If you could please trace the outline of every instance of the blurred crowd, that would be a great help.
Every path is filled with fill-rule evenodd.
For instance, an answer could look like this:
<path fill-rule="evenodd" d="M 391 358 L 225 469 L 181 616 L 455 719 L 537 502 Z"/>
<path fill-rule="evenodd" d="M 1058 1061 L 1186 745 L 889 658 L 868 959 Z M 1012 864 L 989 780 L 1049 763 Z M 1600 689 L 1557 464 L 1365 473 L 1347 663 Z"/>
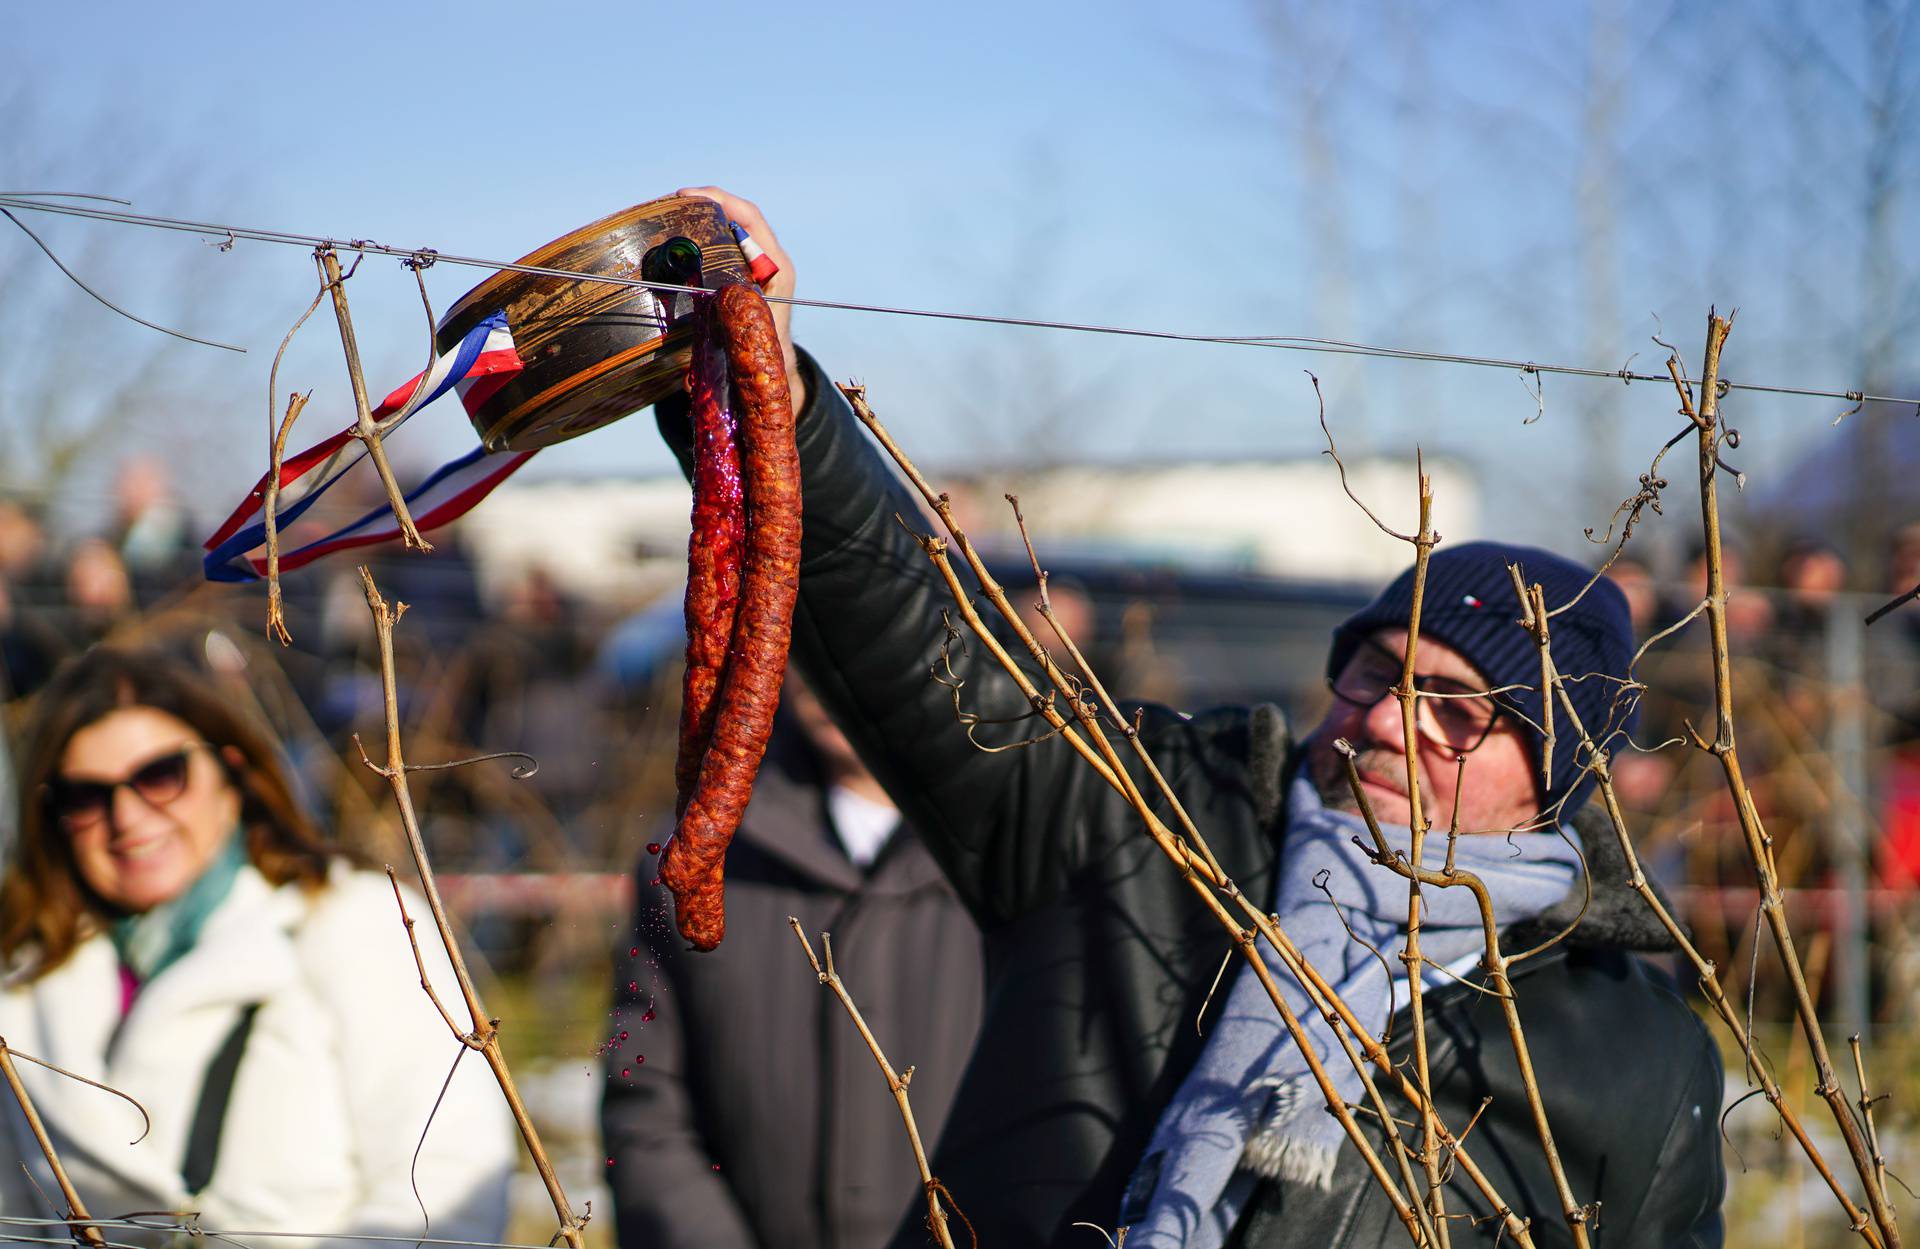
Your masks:
<path fill-rule="evenodd" d="M 1838 544 L 1806 534 L 1751 551 L 1730 541 L 1723 549 L 1728 659 L 1735 684 L 1734 717 L 1741 760 L 1795 924 L 1814 934 L 1809 953 L 1816 993 L 1823 975 L 1852 973 L 1871 990 L 1879 1015 L 1911 1016 L 1916 970 L 1913 894 L 1920 874 L 1920 612 L 1895 611 L 1869 628 L 1864 621 L 1873 610 L 1920 583 L 1920 524 L 1892 532 L 1874 582 L 1860 575 Z M 1696 613 L 1708 586 L 1706 554 L 1696 547 L 1672 568 L 1623 557 L 1608 570 L 1632 605 L 1637 635 L 1655 641 L 1636 670 L 1646 687 L 1637 747 L 1617 752 L 1615 768 L 1637 839 L 1658 876 L 1679 892 L 1704 953 L 1743 978 L 1758 939 L 1752 867 L 1724 774 L 1715 759 L 1690 744 L 1695 733 L 1712 738 L 1714 710 L 1712 638 L 1704 615 Z M 1866 949 L 1840 949 L 1851 924 L 1866 940 Z M 1763 970 L 1759 994 L 1764 1003 L 1770 988 Z"/>
<path fill-rule="evenodd" d="M 424 763 L 511 748 L 534 755 L 540 766 L 538 786 L 517 785 L 504 763 L 433 773 L 421 781 L 441 862 L 450 872 L 627 870 L 648 835 L 636 815 L 658 809 L 661 778 L 671 772 L 650 736 L 658 718 L 636 713 L 653 700 L 671 649 L 617 664 L 607 645 L 627 610 L 575 600 L 542 567 L 529 567 L 486 588 L 457 529 L 437 531 L 431 558 L 375 548 L 365 558 L 384 594 L 409 606 L 395 639 L 400 701 L 409 755 Z M 170 490 L 163 465 L 137 460 L 118 473 L 104 529 L 67 536 L 30 502 L 0 497 L 0 701 L 15 738 L 36 694 L 63 661 L 106 639 L 157 645 L 193 663 L 272 726 L 315 818 L 354 848 L 393 855 L 395 830 L 380 793 L 357 762 L 352 735 L 377 740 L 383 728 L 381 677 L 372 624 L 354 559 L 336 559 L 306 568 L 283 581 L 291 646 L 268 644 L 264 586 L 211 585 L 202 576 L 197 521 Z M 518 947 L 512 930 L 488 930 L 503 951 Z"/>
<path fill-rule="evenodd" d="M 437 532 L 431 558 L 377 548 L 369 562 L 384 593 L 411 606 L 397 635 L 401 704 L 409 756 L 423 762 L 515 749 L 539 760 L 538 782 L 518 785 L 499 764 L 432 774 L 421 781 L 442 869 L 459 873 L 585 873 L 621 878 L 669 828 L 680 634 L 677 594 L 643 604 L 577 598 L 538 565 L 484 576 L 456 529 Z M 1801 923 L 1832 924 L 1846 904 L 1870 909 L 1878 996 L 1884 1000 L 1909 977 L 1905 899 L 1920 882 L 1920 605 L 1864 627 L 1867 611 L 1920 582 L 1920 524 L 1893 532 L 1869 579 L 1836 544 L 1812 534 L 1723 550 L 1740 753 Z M 353 734 L 377 735 L 381 727 L 380 678 L 371 625 L 352 559 L 322 562 L 285 579 L 291 648 L 266 645 L 261 587 L 211 586 L 201 578 L 196 520 L 170 490 L 163 465 L 136 459 L 117 473 L 102 527 L 69 537 L 24 500 L 0 498 L 0 695 L 13 728 L 60 660 L 110 636 L 158 637 L 256 702 L 285 745 L 297 781 L 322 822 L 377 849 L 394 843 L 383 794 L 354 760 Z M 1742 959 L 1753 941 L 1751 874 L 1723 778 L 1711 758 L 1685 745 L 1690 727 L 1710 734 L 1713 698 L 1702 551 L 1663 561 L 1635 547 L 1606 570 L 1627 595 L 1640 639 L 1659 638 L 1641 661 L 1643 722 L 1634 747 L 1616 751 L 1620 790 L 1649 863 L 1680 893 L 1710 957 Z M 1115 689 L 1180 706 L 1272 698 L 1301 723 L 1317 718 L 1325 695 L 1318 664 L 1327 630 L 1356 600 L 1260 580 L 1090 570 L 1056 577 L 1052 598 Z M 540 896 L 474 915 L 477 935 L 504 961 L 547 959 L 520 939 L 543 922 Z M 606 890 L 609 910 L 628 895 Z"/>
<path fill-rule="evenodd" d="M 678 592 L 626 602 L 575 593 L 539 564 L 489 568 L 455 528 L 436 531 L 431 557 L 376 547 L 364 559 L 385 597 L 409 604 L 395 638 L 398 703 L 408 761 L 429 764 L 513 750 L 539 761 L 530 781 L 508 760 L 416 774 L 412 787 L 441 879 L 468 941 L 509 988 L 517 1042 L 544 1053 L 580 1053 L 579 1026 L 600 1029 L 602 1140 L 585 1145 L 627 1228 L 645 1244 L 693 1244 L 719 1226 L 738 1244 L 880 1244 L 915 1178 L 891 1135 L 892 1100 L 830 994 L 762 953 L 787 943 L 787 915 L 833 932 L 865 1011 L 930 1072 L 914 1089 L 924 1132 L 937 1136 L 981 1008 L 978 935 L 927 852 L 823 711 L 792 681 L 749 816 L 729 858 L 729 947 L 696 961 L 683 957 L 653 873 L 672 821 L 683 627 Z M 10 744 L 0 761 L 0 843 L 21 863 L 48 831 L 16 816 L 18 788 L 42 790 L 72 845 L 129 816 L 187 809 L 220 775 L 187 746 L 213 745 L 242 793 L 278 776 L 327 850 L 330 905 L 309 914 L 310 941 L 341 956 L 340 924 L 398 940 L 379 863 L 406 861 L 385 783 L 359 764 L 356 736 L 377 756 L 385 726 L 381 663 L 356 559 L 323 560 L 284 579 L 290 647 L 267 640 L 265 587 L 208 584 L 201 573 L 197 522 L 153 461 L 125 465 L 93 531 L 71 534 L 25 500 L 0 498 L 0 705 Z M 1894 531 L 1868 572 L 1818 534 L 1724 546 L 1727 646 L 1740 752 L 1820 1009 L 1849 1025 L 1912 1025 L 1920 979 L 1920 603 L 1866 626 L 1867 614 L 1920 582 L 1920 524 Z M 1688 740 L 1713 733 L 1715 671 L 1704 551 L 1668 554 L 1649 544 L 1609 564 L 1645 650 L 1625 691 L 1643 713 L 1635 737 L 1612 742 L 1618 789 L 1638 850 L 1727 984 L 1764 1021 L 1789 1017 L 1788 993 L 1763 951 L 1749 855 L 1721 767 Z M 1186 707 L 1273 700 L 1299 725 L 1317 722 L 1329 699 L 1323 669 L 1329 630 L 1368 598 L 1364 588 L 1092 562 L 1055 568 L 1051 607 L 1117 695 Z M 96 720 L 71 733 L 53 774 L 44 729 L 82 654 L 97 668 L 128 646 L 184 665 L 212 720 L 102 747 Z M 213 934 L 262 896 L 231 849 L 212 854 L 216 898 L 197 885 L 115 925 L 121 960 L 149 980 L 191 965 L 191 947 L 155 945 L 189 914 Z M 23 1031 L 94 966 L 82 952 L 8 1000 Z M 440 1041 L 403 957 L 369 946 L 364 957 L 400 974 L 390 1015 L 424 1014 L 412 1054 L 423 1064 Z M 386 1198 L 330 1213 L 316 1192 L 312 1219 L 390 1231 Z M 239 767 L 214 707 L 258 725 L 259 758 Z M 995 562 L 1016 603 L 1037 599 L 1023 549 Z M 124 978 L 87 989 L 129 1019 L 141 986 Z M 940 1010 L 925 1009 L 917 990 L 936 963 Z M 217 848 L 231 821 L 209 817 L 205 845 Z M 491 1235 L 499 1210 L 473 1208 L 474 1227 Z M 254 864 L 274 885 L 273 859 L 250 844 Z M 473 1115 L 493 1105 L 485 1088 L 467 1091 Z M 324 975 L 287 993 L 327 996 Z M 243 1083 L 235 1121 L 251 1121 Z M 213 1166 L 189 1153 L 183 1175 Z"/>

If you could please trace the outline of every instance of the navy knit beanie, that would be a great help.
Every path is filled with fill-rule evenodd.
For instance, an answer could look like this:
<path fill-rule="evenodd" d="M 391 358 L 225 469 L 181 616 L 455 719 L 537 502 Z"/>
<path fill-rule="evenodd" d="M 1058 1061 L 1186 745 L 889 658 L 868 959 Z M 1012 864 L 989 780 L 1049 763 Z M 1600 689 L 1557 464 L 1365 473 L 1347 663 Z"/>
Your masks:
<path fill-rule="evenodd" d="M 1531 634 L 1518 623 L 1522 612 L 1507 565 L 1519 564 L 1526 585 L 1541 584 L 1549 613 L 1576 598 L 1593 573 L 1567 559 L 1538 548 L 1491 542 L 1436 547 L 1428 562 L 1420 635 L 1444 642 L 1473 664 L 1490 686 L 1527 685 L 1502 696 L 1535 724 L 1543 723 L 1538 651 Z M 1624 594 L 1604 576 L 1570 609 L 1550 618 L 1550 644 L 1557 670 L 1567 680 L 1566 691 L 1590 735 L 1600 742 L 1610 729 L 1631 729 L 1637 719 L 1637 701 L 1616 721 L 1614 705 L 1633 653 L 1632 623 Z M 1328 676 L 1338 676 L 1361 641 L 1377 630 L 1407 627 L 1411 613 L 1414 570 L 1410 567 L 1369 604 L 1336 628 L 1328 660 Z M 1544 805 L 1549 808 L 1571 793 L 1561 817 L 1569 820 L 1591 790 L 1592 775 L 1583 771 L 1578 743 L 1556 702 L 1556 740 Z M 1544 738 L 1525 722 L 1520 726 L 1538 772 Z"/>

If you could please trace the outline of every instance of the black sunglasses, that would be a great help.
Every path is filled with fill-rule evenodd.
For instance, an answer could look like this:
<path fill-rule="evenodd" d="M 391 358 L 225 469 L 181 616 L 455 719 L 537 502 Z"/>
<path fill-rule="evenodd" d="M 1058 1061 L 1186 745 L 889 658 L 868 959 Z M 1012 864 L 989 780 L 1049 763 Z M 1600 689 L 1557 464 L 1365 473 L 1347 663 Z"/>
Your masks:
<path fill-rule="evenodd" d="M 123 787 L 131 789 L 152 807 L 165 806 L 179 799 L 188 785 L 190 753 L 204 744 L 193 743 L 154 758 L 136 768 L 121 781 L 107 781 L 55 777 L 45 786 L 47 809 L 69 832 L 76 832 L 103 823 L 111 812 L 116 792 Z"/>

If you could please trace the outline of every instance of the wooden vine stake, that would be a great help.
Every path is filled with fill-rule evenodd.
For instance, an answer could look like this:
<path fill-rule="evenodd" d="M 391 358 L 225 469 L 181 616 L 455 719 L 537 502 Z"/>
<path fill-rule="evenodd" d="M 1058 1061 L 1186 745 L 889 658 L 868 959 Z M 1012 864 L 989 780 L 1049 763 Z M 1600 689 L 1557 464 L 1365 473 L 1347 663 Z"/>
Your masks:
<path fill-rule="evenodd" d="M 1408 631 L 1401 678 L 1393 693 L 1400 705 L 1410 811 L 1411 858 L 1408 872 L 1408 914 L 1403 961 L 1408 970 L 1409 1009 L 1414 1051 L 1414 1077 L 1422 1088 L 1431 1088 L 1429 1053 L 1423 992 L 1424 966 L 1420 945 L 1422 862 L 1424 839 L 1432 824 L 1424 811 L 1418 764 L 1417 694 L 1415 686 L 1415 668 L 1428 563 L 1438 538 L 1432 527 L 1433 483 L 1416 452 L 1419 530 L 1412 542 L 1416 551 Z M 1433 1108 L 1430 1101 L 1421 1106 L 1420 1158 L 1426 1177 L 1427 1211 L 1437 1231 L 1442 1249 L 1449 1245 L 1441 1161 Z"/>
<path fill-rule="evenodd" d="M 1710 309 L 1697 408 L 1676 359 L 1668 360 L 1684 413 L 1696 427 L 1701 505 L 1708 578 L 1706 604 L 1710 633 L 1715 699 L 1712 738 L 1705 738 L 1689 723 L 1687 729 L 1694 746 L 1719 760 L 1759 885 L 1760 906 L 1787 977 L 1796 1015 L 1814 1061 L 1817 1077 L 1816 1093 L 1826 1101 L 1862 1183 L 1870 1213 L 1886 1249 L 1896 1249 L 1901 1243 L 1894 1212 L 1884 1190 L 1874 1152 L 1839 1082 L 1789 926 L 1773 860 L 1772 845 L 1745 780 L 1736 747 L 1733 713 L 1733 687 L 1726 615 L 1727 591 L 1723 568 L 1720 518 L 1717 499 L 1720 445 L 1727 437 L 1719 414 L 1721 354 L 1734 320 Z"/>
<path fill-rule="evenodd" d="M 1343 739 L 1333 743 L 1343 759 L 1351 793 L 1375 843 L 1371 859 L 1409 881 L 1409 904 L 1406 946 L 1402 956 L 1409 973 L 1409 1008 L 1414 1050 L 1414 1077 L 1422 1089 L 1431 1089 L 1422 983 L 1426 964 L 1420 950 L 1421 886 L 1468 888 L 1482 916 L 1484 951 L 1482 965 L 1488 974 L 1493 997 L 1499 998 L 1526 1099 L 1564 1218 L 1578 1249 L 1587 1249 L 1592 1208 L 1577 1201 L 1559 1155 L 1530 1054 L 1508 970 L 1512 960 L 1502 951 L 1491 896 L 1477 875 L 1455 869 L 1453 851 L 1458 833 L 1458 789 L 1444 870 L 1437 872 L 1423 866 L 1424 841 L 1432 826 L 1424 807 L 1419 773 L 1418 700 L 1415 672 L 1430 555 L 1439 538 L 1432 526 L 1433 484 L 1416 454 L 1419 528 L 1413 536 L 1395 532 L 1361 504 L 1377 528 L 1415 547 L 1407 641 L 1399 684 L 1391 691 L 1399 703 L 1409 806 L 1410 852 L 1406 858 L 1390 848 L 1361 785 L 1353 747 Z M 1439 1136 L 1430 1098 L 1420 1102 L 1421 1160 L 1427 1175 L 1427 1211 L 1444 1244 L 1447 1235 Z M 1329 433 L 1329 454 L 1340 464 Z M 1455 756 L 1464 779 L 1465 756 Z M 1545 644 L 1543 609 L 1540 639 Z M 1322 404 L 1321 423 L 1327 429 Z"/>
<path fill-rule="evenodd" d="M 448 956 L 470 1020 L 470 1028 L 462 1032 L 430 984 L 416 941 L 413 949 L 423 988 L 458 1041 L 479 1053 L 493 1073 L 551 1201 L 560 1225 L 555 1240 L 562 1239 L 573 1249 L 583 1249 L 586 1218 L 576 1216 L 511 1075 L 499 1041 L 499 1020 L 488 1015 L 479 997 L 446 914 L 428 858 L 407 783 L 408 766 L 402 754 L 392 630 L 405 609 L 405 603 L 388 604 L 380 594 L 368 569 L 362 565 L 359 570 L 376 629 L 383 684 L 387 753 L 384 767 L 368 757 L 356 734 L 354 739 L 364 765 L 388 781 L 395 798 L 405 835 L 434 924 Z M 401 916 L 412 943 L 414 922 L 401 904 Z"/>
<path fill-rule="evenodd" d="M 385 490 L 406 546 L 425 552 L 433 549 L 418 531 L 383 447 L 378 429 L 374 424 L 337 255 L 331 247 L 321 247 L 315 254 L 326 289 L 330 292 L 338 323 L 356 409 L 357 429 L 355 436 L 364 442 Z"/>

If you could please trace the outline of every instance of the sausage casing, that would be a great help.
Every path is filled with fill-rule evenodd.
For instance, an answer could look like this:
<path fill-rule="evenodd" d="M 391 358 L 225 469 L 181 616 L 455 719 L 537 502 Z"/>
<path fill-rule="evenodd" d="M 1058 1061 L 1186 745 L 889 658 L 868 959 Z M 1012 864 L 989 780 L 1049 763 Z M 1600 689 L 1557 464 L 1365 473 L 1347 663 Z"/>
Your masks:
<path fill-rule="evenodd" d="M 726 849 L 745 809 L 771 729 L 784 676 L 798 586 L 801 533 L 800 472 L 783 353 L 768 306 L 756 288 L 744 283 L 726 286 L 713 297 L 714 323 L 726 353 L 738 426 L 745 519 L 745 537 L 738 610 L 716 697 L 712 730 L 693 789 L 661 861 L 661 880 L 675 894 L 677 928 L 696 949 L 713 949 L 724 936 L 723 870 Z"/>

